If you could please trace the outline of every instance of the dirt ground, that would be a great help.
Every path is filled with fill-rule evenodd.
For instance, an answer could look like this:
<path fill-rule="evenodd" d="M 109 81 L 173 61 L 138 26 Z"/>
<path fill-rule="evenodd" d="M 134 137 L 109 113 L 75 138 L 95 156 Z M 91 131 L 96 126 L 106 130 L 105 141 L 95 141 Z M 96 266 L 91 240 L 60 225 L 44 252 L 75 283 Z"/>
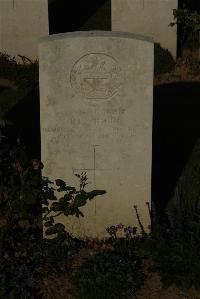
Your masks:
<path fill-rule="evenodd" d="M 137 299 L 182 299 L 186 298 L 191 299 L 199 299 L 200 297 L 200 293 L 196 291 L 193 289 L 187 290 L 189 291 L 184 292 L 180 290 L 175 286 L 170 286 L 169 288 L 165 289 L 162 288 L 159 275 L 155 273 L 146 281 L 144 287 L 140 291 L 136 293 Z M 134 298 L 133 296 L 129 299 Z"/>
<path fill-rule="evenodd" d="M 129 297 L 131 299 L 200 299 L 200 292 L 197 292 L 194 288 L 187 291 L 183 291 L 179 289 L 175 286 L 171 286 L 165 289 L 162 287 L 159 275 L 153 272 L 147 279 L 142 289 L 137 292 Z M 54 277 L 49 278 L 44 281 L 44 288 L 45 294 L 44 299 L 75 299 L 74 288 L 68 276 L 66 275 L 58 278 Z M 85 299 L 87 298 L 82 298 Z"/>
<path fill-rule="evenodd" d="M 160 85 L 169 83 L 186 82 L 200 82 L 200 63 L 194 62 L 191 58 L 186 56 L 186 57 L 181 58 L 177 59 L 176 66 L 173 72 L 157 75 L 154 79 L 154 85 Z"/>
<path fill-rule="evenodd" d="M 148 277 L 145 282 L 143 287 L 138 291 L 134 294 L 130 295 L 129 299 L 200 299 L 200 292 L 197 292 L 194 288 L 187 291 L 183 291 L 179 289 L 175 286 L 171 286 L 168 288 L 163 289 L 161 283 L 159 274 L 155 273 L 151 273 Z M 74 287 L 67 274 L 59 277 L 54 277 L 48 278 L 44 280 L 44 290 L 45 294 L 44 299 L 75 299 L 74 291 Z M 112 247 L 109 245 L 102 244 L 98 242 L 96 243 L 94 242 L 91 247 L 81 249 L 74 257 L 72 264 L 72 270 L 78 267 L 91 256 L 98 252 Z M 143 267 L 145 273 L 147 273 L 150 263 L 147 259 L 146 261 L 145 259 Z M 87 299 L 86 297 L 82 299 Z"/>

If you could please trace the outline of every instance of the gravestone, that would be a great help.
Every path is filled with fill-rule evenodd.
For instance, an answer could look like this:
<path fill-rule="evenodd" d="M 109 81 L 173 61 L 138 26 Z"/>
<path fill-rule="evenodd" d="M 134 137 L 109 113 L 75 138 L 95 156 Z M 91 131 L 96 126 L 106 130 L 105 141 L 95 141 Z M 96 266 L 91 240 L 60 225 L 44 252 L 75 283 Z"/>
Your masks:
<path fill-rule="evenodd" d="M 160 43 L 162 48 L 167 48 L 171 53 L 176 58 L 177 39 L 176 30 L 177 30 L 176 26 L 170 28 L 169 24 L 174 21 L 173 14 L 173 9 L 177 9 L 178 5 L 178 0 L 112 0 L 112 31 L 120 31 L 133 32 L 144 35 L 152 37 L 156 43 Z"/>
<path fill-rule="evenodd" d="M 17 57 L 18 54 L 29 58 L 33 60 L 38 59 L 38 41 L 40 37 L 48 35 L 49 30 L 48 25 L 48 0 L 0 0 L 0 52 L 6 53 L 12 56 L 14 56 L 20 61 L 19 57 Z"/>
<path fill-rule="evenodd" d="M 86 217 L 78 219 L 74 217 L 58 217 L 58 221 L 63 222 L 69 231 L 80 237 L 88 236 L 102 238 L 107 236 L 106 227 L 117 224 L 121 222 L 125 225 L 138 225 L 134 212 L 133 206 L 137 204 L 144 226 L 148 225 L 150 221 L 147 209 L 146 202 L 150 201 L 151 189 L 151 162 L 152 128 L 153 86 L 153 43 L 151 39 L 132 34 L 97 31 L 56 34 L 42 39 L 39 46 L 40 93 L 41 125 L 41 154 L 44 165 L 43 175 L 48 177 L 52 180 L 63 179 L 69 185 L 79 187 L 79 182 L 75 174 L 87 173 L 88 181 L 87 190 L 107 190 L 106 194 L 97 197 L 80 209 Z"/>

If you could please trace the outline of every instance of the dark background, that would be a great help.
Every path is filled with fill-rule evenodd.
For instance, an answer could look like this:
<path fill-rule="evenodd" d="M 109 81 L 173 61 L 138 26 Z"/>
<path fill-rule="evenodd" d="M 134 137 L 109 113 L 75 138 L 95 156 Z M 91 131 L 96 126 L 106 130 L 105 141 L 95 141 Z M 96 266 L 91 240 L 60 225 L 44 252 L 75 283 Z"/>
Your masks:
<path fill-rule="evenodd" d="M 200 14 L 200 0 L 178 0 L 178 8 L 183 9 L 187 9 L 193 11 L 198 11 Z M 183 26 L 179 24 L 178 23 L 177 30 L 177 57 L 181 57 L 183 52 L 183 46 L 180 41 L 183 34 Z"/>
<path fill-rule="evenodd" d="M 50 34 L 53 34 L 67 32 L 83 30 L 111 30 L 111 0 L 75 0 L 71 1 L 63 0 L 55 0 L 49 2 L 49 18 Z"/>
<path fill-rule="evenodd" d="M 90 30 L 111 30 L 111 0 L 75 0 L 71 1 L 63 0 L 49 0 L 49 20 L 50 34 L 54 34 L 66 32 Z M 200 12 L 200 0 L 178 0 L 178 8 L 186 8 L 195 11 L 195 10 Z M 182 45 L 179 38 L 177 41 L 177 55 L 179 58 L 182 54 Z M 177 32 L 179 37 L 181 37 L 183 33 L 183 27 L 180 25 L 178 25 Z"/>

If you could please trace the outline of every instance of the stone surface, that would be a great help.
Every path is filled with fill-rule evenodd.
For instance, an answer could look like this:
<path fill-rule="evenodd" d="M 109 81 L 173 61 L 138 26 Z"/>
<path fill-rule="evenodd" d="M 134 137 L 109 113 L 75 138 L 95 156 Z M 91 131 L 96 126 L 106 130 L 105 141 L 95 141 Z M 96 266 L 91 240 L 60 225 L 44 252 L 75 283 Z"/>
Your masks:
<path fill-rule="evenodd" d="M 38 59 L 38 41 L 40 37 L 48 35 L 49 31 L 48 24 L 48 0 L 0 0 L 0 52 L 5 52 L 12 56 L 22 55 L 34 60 L 34 59 Z"/>
<path fill-rule="evenodd" d="M 173 20 L 173 9 L 177 9 L 178 5 L 178 0 L 112 0 L 112 31 L 120 31 L 131 32 L 141 34 L 152 37 L 154 41 L 161 44 L 161 46 L 168 49 L 175 58 L 176 56 L 177 39 L 176 30 L 176 26 L 170 28 L 169 25 Z"/>
<path fill-rule="evenodd" d="M 68 230 L 81 237 L 87 236 L 101 238 L 107 236 L 106 227 L 117 224 L 121 222 L 125 225 L 138 225 L 134 212 L 133 205 L 137 205 L 145 226 L 150 222 L 147 210 L 146 201 L 150 201 L 151 191 L 151 162 L 152 128 L 153 88 L 153 41 L 137 35 L 108 32 L 90 32 L 62 33 L 41 39 L 39 47 L 41 130 L 42 158 L 44 165 L 43 175 L 47 176 L 51 179 L 63 179 L 70 185 L 78 187 L 79 183 L 74 173 L 86 172 L 88 177 L 87 190 L 97 189 L 106 190 L 106 194 L 95 198 L 82 208 L 85 217 L 78 219 L 74 217 L 57 218 L 66 225 Z"/>

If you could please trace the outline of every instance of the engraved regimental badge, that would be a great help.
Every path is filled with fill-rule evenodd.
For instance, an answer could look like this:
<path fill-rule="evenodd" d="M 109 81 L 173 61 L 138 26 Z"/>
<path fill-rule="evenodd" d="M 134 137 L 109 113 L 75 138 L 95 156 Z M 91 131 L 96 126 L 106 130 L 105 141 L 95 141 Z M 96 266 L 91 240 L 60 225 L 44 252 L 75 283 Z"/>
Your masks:
<path fill-rule="evenodd" d="M 71 84 L 75 91 L 84 97 L 90 99 L 98 100 L 99 99 L 108 99 L 116 94 L 122 83 L 122 72 L 121 68 L 119 64 L 112 56 L 101 53 L 92 53 L 84 56 L 79 59 L 74 65 L 71 71 L 70 78 Z"/>

